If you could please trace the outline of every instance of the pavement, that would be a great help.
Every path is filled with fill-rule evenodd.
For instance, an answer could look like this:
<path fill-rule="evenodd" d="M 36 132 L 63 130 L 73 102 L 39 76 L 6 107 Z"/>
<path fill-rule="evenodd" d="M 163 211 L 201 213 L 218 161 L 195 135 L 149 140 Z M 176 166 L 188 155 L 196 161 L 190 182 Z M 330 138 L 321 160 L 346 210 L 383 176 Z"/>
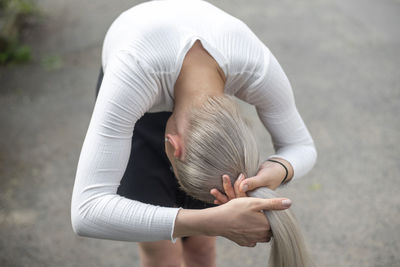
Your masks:
<path fill-rule="evenodd" d="M 293 86 L 297 106 L 315 141 L 319 157 L 315 168 L 305 177 L 293 182 L 279 193 L 294 200 L 293 209 L 301 225 L 310 250 L 318 266 L 400 267 L 400 149 L 399 145 L 400 129 L 400 2 L 396 0 L 331 0 L 268 1 L 262 0 L 213 0 L 212 3 L 244 21 L 274 53 L 286 72 Z M 140 1 L 118 1 L 37 0 L 44 14 L 40 22 L 24 35 L 33 50 L 33 61 L 27 65 L 0 67 L 0 266 L 140 266 L 136 243 L 101 240 L 79 237 L 73 233 L 70 222 L 70 200 L 77 162 L 94 103 L 94 89 L 100 64 L 101 45 L 107 28 L 118 14 Z M 217 258 L 218 266 L 266 266 L 269 245 L 259 245 L 255 248 L 242 248 L 223 238 L 218 238 Z M 258 120 L 252 107 L 242 104 L 244 114 L 254 122 L 254 128 L 264 156 L 272 153 L 269 136 Z"/>

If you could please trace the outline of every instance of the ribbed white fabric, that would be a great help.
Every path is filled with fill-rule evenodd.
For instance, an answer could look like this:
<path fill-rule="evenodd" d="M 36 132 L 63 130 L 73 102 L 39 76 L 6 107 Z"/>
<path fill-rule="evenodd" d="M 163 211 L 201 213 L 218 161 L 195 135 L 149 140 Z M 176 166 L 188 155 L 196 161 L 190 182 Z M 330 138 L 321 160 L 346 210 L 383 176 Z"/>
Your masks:
<path fill-rule="evenodd" d="M 180 71 L 185 54 L 196 40 L 200 40 L 203 46 L 218 63 L 227 77 L 225 88 L 225 94 L 234 95 L 255 106 L 262 121 L 270 133 L 276 150 L 276 156 L 288 160 L 293 166 L 296 177 L 302 176 L 312 168 L 316 158 L 316 153 L 311 136 L 296 109 L 290 84 L 279 64 L 267 48 L 250 30 L 244 23 L 206 2 L 195 0 L 168 0 L 147 2 L 134 7 L 120 15 L 111 26 L 105 38 L 102 57 L 105 74 L 81 152 L 73 192 L 71 210 L 72 224 L 75 232 L 81 235 L 99 238 L 132 241 L 149 241 L 171 239 L 178 208 L 168 208 L 150 205 L 127 199 L 116 194 L 130 155 L 132 133 L 136 122 L 145 112 L 172 111 L 174 101 L 173 97 L 174 85 Z"/>

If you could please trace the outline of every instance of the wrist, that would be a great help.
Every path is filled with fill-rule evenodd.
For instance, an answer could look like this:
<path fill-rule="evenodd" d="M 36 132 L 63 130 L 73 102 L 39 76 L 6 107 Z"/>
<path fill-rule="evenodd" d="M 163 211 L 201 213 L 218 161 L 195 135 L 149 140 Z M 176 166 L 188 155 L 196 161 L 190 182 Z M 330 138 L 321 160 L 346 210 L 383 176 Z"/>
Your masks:
<path fill-rule="evenodd" d="M 268 159 L 263 163 L 263 167 L 267 168 L 269 169 L 270 179 L 273 180 L 277 187 L 281 185 L 286 184 L 292 179 L 294 172 L 292 167 L 290 163 L 284 159 L 278 158 L 273 157 Z"/>
<path fill-rule="evenodd" d="M 180 209 L 176 218 L 173 235 L 173 238 L 177 238 L 181 237 L 198 235 L 215 236 L 217 235 L 214 230 L 213 223 L 212 224 L 213 218 L 212 213 L 215 208 L 209 208 L 205 209 L 198 210 L 186 209 Z"/>

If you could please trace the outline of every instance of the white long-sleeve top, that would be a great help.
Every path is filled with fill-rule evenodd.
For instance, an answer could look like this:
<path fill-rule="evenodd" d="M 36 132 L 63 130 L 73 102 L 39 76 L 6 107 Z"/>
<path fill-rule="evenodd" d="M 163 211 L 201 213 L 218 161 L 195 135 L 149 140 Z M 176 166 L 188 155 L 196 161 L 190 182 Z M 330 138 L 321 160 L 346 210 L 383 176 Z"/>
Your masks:
<path fill-rule="evenodd" d="M 217 62 L 224 72 L 227 79 L 224 90 L 226 95 L 233 95 L 255 106 L 261 120 L 271 135 L 276 152 L 273 156 L 285 159 L 292 165 L 296 177 L 302 176 L 312 168 L 316 159 L 316 151 L 311 137 L 296 108 L 290 83 L 276 59 L 267 48 L 244 23 L 210 4 L 199 0 L 168 0 L 147 2 L 134 7 L 121 14 L 113 23 L 106 35 L 103 48 L 102 61 L 105 74 L 82 149 L 78 165 L 72 199 L 71 214 L 74 231 L 80 235 L 107 239 L 133 241 L 150 241 L 171 239 L 178 208 L 168 208 L 146 204 L 117 195 L 117 190 L 127 165 L 130 154 L 132 135 L 135 123 L 145 112 L 172 111 L 174 103 L 174 85 L 180 71 L 184 57 L 196 40 L 200 40 L 203 46 Z"/>

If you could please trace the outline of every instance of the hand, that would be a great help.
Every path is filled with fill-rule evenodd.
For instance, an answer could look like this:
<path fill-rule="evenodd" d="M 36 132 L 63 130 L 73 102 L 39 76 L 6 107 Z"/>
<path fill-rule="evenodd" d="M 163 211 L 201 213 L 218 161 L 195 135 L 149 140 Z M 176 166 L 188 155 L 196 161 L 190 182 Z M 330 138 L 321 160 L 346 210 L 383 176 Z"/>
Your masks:
<path fill-rule="evenodd" d="M 274 190 L 281 185 L 282 181 L 286 174 L 286 170 L 279 164 L 274 162 L 269 161 L 265 161 L 260 167 L 256 176 L 250 177 L 246 179 L 244 176 L 240 175 L 236 181 L 233 188 L 231 184 L 228 175 L 223 175 L 223 183 L 225 194 L 221 193 L 217 189 L 213 189 L 209 192 L 217 199 L 213 202 L 216 204 L 221 204 L 225 203 L 234 198 L 245 196 L 247 191 L 251 191 L 259 187 L 267 187 Z M 288 176 L 286 182 L 290 181 L 293 176 L 293 169 L 290 163 L 283 159 L 274 158 L 274 160 L 279 161 L 287 167 L 288 171 Z M 226 180 L 224 177 L 228 177 Z"/>
<path fill-rule="evenodd" d="M 222 236 L 227 238 L 241 246 L 247 246 L 251 247 L 255 246 L 257 242 L 268 242 L 272 235 L 269 223 L 262 210 L 283 210 L 291 207 L 291 201 L 286 198 L 263 199 L 247 197 L 245 198 L 237 198 L 232 200 L 225 204 L 216 207 L 198 210 L 180 209 L 175 220 L 175 225 L 173 233 L 173 238 L 196 235 Z"/>
<path fill-rule="evenodd" d="M 240 189 L 244 192 L 250 191 L 255 189 L 259 187 L 267 187 L 273 190 L 280 186 L 283 180 L 286 175 L 286 170 L 278 163 L 270 161 L 265 161 L 260 167 L 256 175 L 257 176 L 250 177 L 244 181 L 240 185 Z M 278 161 L 285 165 L 288 171 L 288 176 L 286 182 L 290 181 L 293 176 L 293 169 L 290 163 L 284 159 L 276 158 L 272 158 L 276 161 Z"/>
<path fill-rule="evenodd" d="M 287 209 L 291 204 L 291 200 L 284 198 L 266 199 L 252 198 L 240 198 L 234 199 L 223 205 L 210 209 L 213 213 L 212 218 L 209 222 L 213 228 L 211 235 L 218 235 L 227 238 L 241 246 L 254 247 L 257 242 L 269 242 L 271 238 L 272 234 L 268 221 L 262 210 L 280 210 Z"/>
<path fill-rule="evenodd" d="M 210 192 L 216 199 L 215 201 L 214 199 L 214 204 L 219 204 L 217 205 L 223 204 L 235 198 L 243 197 L 247 197 L 246 193 L 241 190 L 240 187 L 241 182 L 244 181 L 245 177 L 243 174 L 240 174 L 238 178 L 236 179 L 233 188 L 230 179 L 231 178 L 227 175 L 223 175 L 222 177 L 225 194 L 221 193 L 218 189 L 213 188 Z"/>

